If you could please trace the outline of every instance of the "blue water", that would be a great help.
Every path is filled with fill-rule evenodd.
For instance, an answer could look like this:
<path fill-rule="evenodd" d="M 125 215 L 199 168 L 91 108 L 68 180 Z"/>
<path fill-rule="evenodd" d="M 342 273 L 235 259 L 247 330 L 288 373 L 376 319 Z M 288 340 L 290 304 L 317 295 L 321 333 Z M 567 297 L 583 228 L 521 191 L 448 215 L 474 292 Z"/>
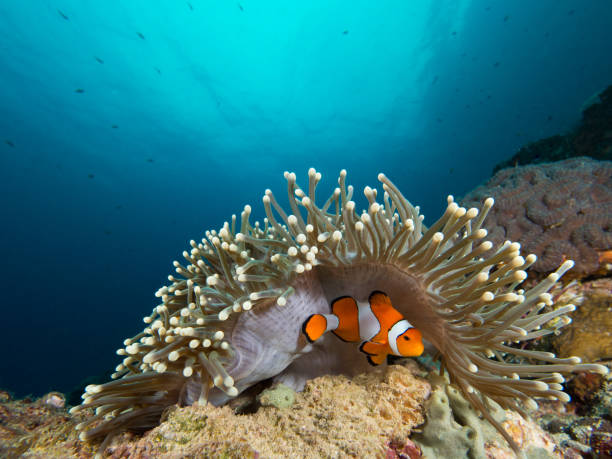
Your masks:
<path fill-rule="evenodd" d="M 115 348 L 143 327 L 141 318 L 157 304 L 153 294 L 172 271 L 171 263 L 187 246 L 188 240 L 201 238 L 205 229 L 216 228 L 250 202 L 261 219 L 261 197 L 266 188 L 285 193 L 284 170 L 296 171 L 303 185 L 310 166 L 324 173 L 323 190 L 332 191 L 339 169 L 346 168 L 357 191 L 375 183 L 378 171 L 385 172 L 414 204 L 420 204 L 429 222 L 442 210 L 448 193 L 460 196 L 488 178 L 494 165 L 528 142 L 570 129 L 579 121 L 582 103 L 612 82 L 612 4 L 606 0 L 551 0 L 504 2 L 479 0 L 395 1 L 229 1 L 177 0 L 83 1 L 3 0 L 0 4 L 0 274 L 1 283 L 0 386 L 21 395 L 56 390 L 69 391 L 85 377 L 102 373 L 118 364 Z"/>

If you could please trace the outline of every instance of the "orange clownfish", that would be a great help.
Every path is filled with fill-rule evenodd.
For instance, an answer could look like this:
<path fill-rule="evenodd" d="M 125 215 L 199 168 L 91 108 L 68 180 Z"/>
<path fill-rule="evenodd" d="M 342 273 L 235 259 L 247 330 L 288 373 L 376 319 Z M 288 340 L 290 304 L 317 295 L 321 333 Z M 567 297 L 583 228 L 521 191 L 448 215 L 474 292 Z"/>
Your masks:
<path fill-rule="evenodd" d="M 366 354 L 370 364 L 377 365 L 385 362 L 388 354 L 407 357 L 417 356 L 421 355 L 424 349 L 421 332 L 413 327 L 392 305 L 390 299 L 384 292 L 374 291 L 370 296 L 367 304 L 358 304 L 353 297 L 345 296 L 336 299 L 331 303 L 332 314 L 313 314 L 303 323 L 302 330 L 308 341 L 312 343 L 321 337 L 326 332 L 331 331 L 339 338 L 347 342 L 361 342 L 359 350 Z"/>

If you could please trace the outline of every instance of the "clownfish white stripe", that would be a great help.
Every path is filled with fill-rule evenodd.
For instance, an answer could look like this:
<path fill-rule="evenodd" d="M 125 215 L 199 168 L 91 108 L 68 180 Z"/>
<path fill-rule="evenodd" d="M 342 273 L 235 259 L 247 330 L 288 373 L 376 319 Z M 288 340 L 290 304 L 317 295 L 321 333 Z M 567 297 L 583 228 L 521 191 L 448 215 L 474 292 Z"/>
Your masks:
<path fill-rule="evenodd" d="M 339 325 L 339 318 L 336 316 L 332 314 L 324 314 L 322 315 L 326 318 L 327 324 L 325 332 L 328 332 L 337 329 Z"/>
<path fill-rule="evenodd" d="M 390 329 L 388 333 L 388 343 L 394 355 L 401 356 L 397 346 L 397 338 L 413 326 L 406 320 L 404 319 L 395 323 Z"/>
<path fill-rule="evenodd" d="M 367 302 L 356 302 L 358 307 L 358 313 L 359 333 L 361 341 L 368 341 L 380 332 L 380 322 L 373 312 L 370 304 Z"/>

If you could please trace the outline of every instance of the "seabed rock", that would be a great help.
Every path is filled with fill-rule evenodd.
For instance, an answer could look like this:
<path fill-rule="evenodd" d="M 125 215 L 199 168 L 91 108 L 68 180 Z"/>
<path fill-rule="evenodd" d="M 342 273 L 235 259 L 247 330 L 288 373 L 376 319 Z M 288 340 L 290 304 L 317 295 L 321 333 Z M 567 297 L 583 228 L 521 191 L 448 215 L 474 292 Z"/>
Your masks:
<path fill-rule="evenodd" d="M 400 364 L 374 368 L 368 373 L 351 378 L 340 375 L 327 375 L 309 381 L 303 392 L 295 393 L 285 386 L 279 385 L 260 393 L 257 411 L 239 415 L 229 404 L 223 407 L 205 406 L 174 407 L 168 410 L 161 425 L 142 435 L 124 433 L 115 438 L 105 452 L 107 458 L 175 458 L 192 457 L 267 458 L 370 457 L 390 459 L 445 458 L 485 458 L 504 459 L 517 457 L 499 433 L 475 412 L 457 391 L 412 359 Z M 75 426 L 91 413 L 70 416 L 60 402 L 61 394 L 53 392 L 37 400 L 12 401 L 7 393 L 0 397 L 0 457 L 51 458 L 90 458 L 97 452 L 95 447 L 79 441 Z M 495 414 L 529 458 L 579 457 L 571 454 L 592 449 L 582 443 L 595 412 L 579 417 L 555 412 L 545 403 L 542 412 L 548 412 L 548 416 L 533 413 L 549 431 L 556 422 L 562 431 L 547 433 L 532 420 L 526 420 L 515 413 L 499 409 Z M 595 431 L 591 438 L 601 443 L 605 438 Z M 574 420 L 572 425 L 563 424 L 564 418 Z"/>

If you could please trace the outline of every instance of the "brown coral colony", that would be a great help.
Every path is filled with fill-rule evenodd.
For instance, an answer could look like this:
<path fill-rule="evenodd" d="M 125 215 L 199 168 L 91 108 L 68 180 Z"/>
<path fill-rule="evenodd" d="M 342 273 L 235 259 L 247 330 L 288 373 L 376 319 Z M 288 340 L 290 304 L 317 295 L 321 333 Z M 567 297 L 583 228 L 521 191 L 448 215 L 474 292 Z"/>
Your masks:
<path fill-rule="evenodd" d="M 532 269 L 541 273 L 549 272 L 568 258 L 575 262 L 574 274 L 592 274 L 604 269 L 608 254 L 612 247 L 612 162 L 581 157 L 558 162 L 503 169 L 484 185 L 479 187 L 463 199 L 467 205 L 480 201 L 485 196 L 494 196 L 497 204 L 490 214 L 485 226 L 489 231 L 489 239 L 496 243 L 509 239 L 519 241 L 524 249 L 539 256 Z"/>

